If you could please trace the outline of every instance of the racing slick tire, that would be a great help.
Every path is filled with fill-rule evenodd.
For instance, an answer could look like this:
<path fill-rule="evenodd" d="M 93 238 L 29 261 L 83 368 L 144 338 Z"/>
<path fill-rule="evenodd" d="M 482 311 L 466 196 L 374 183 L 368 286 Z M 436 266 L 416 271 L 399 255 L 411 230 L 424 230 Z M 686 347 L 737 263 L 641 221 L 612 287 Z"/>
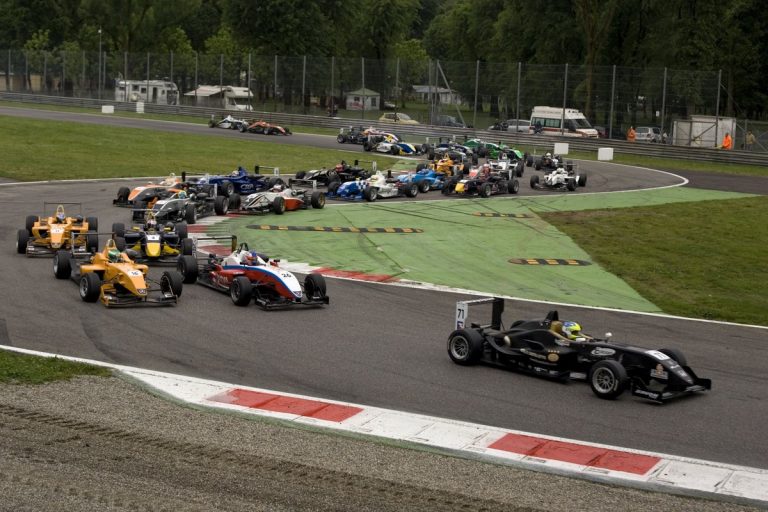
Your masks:
<path fill-rule="evenodd" d="M 473 153 L 471 157 L 471 161 L 473 165 L 478 165 L 479 161 L 478 156 L 476 153 Z"/>
<path fill-rule="evenodd" d="M 71 253 L 65 250 L 59 250 L 54 254 L 53 261 L 53 268 L 54 276 L 58 279 L 66 279 L 70 277 L 72 268 L 71 261 Z"/>
<path fill-rule="evenodd" d="M 337 137 L 337 143 L 342 143 L 342 144 L 346 142 L 346 138 L 344 135 L 340 134 Z M 298 178 L 298 175 L 297 178 L 300 179 L 302 178 Z"/>
<path fill-rule="evenodd" d="M 35 215 L 27 215 L 25 223 L 25 227 L 28 233 L 31 235 L 35 223 L 39 221 L 39 217 Z"/>
<path fill-rule="evenodd" d="M 428 154 L 428 159 L 431 161 L 435 159 L 436 155 L 433 149 L 430 147 Z"/>
<path fill-rule="evenodd" d="M 181 239 L 180 249 L 181 255 L 193 255 L 194 251 L 194 241 L 189 238 Z"/>
<path fill-rule="evenodd" d="M 197 212 L 195 206 L 192 204 L 187 204 L 185 208 L 184 215 L 187 224 L 195 224 L 197 219 Z"/>
<path fill-rule="evenodd" d="M 88 231 L 86 234 L 86 250 L 91 253 L 95 254 L 98 250 L 99 243 L 98 234 L 94 231 Z"/>
<path fill-rule="evenodd" d="M 327 182 L 330 186 L 330 182 L 337 181 L 341 182 L 341 178 L 336 170 L 329 170 L 327 174 Z"/>
<path fill-rule="evenodd" d="M 603 399 L 614 399 L 621 395 L 628 387 L 629 379 L 625 368 L 618 361 L 612 360 L 603 360 L 597 362 L 590 368 L 588 380 L 591 388 L 595 395 Z"/>
<path fill-rule="evenodd" d="M 17 233 L 17 238 L 16 249 L 18 254 L 26 254 L 27 247 L 30 236 L 29 232 L 25 229 L 19 229 Z"/>
<path fill-rule="evenodd" d="M 236 210 L 240 208 L 241 204 L 241 198 L 240 194 L 236 193 L 233 194 L 229 196 L 228 207 L 229 210 Z"/>
<path fill-rule="evenodd" d="M 372 146 L 370 143 L 366 142 L 363 145 L 363 147 L 364 151 L 368 152 L 372 151 Z"/>
<path fill-rule="evenodd" d="M 178 236 L 180 240 L 188 238 L 188 226 L 186 222 L 179 222 L 174 225 L 174 230 Z"/>
<path fill-rule="evenodd" d="M 522 177 L 524 173 L 525 167 L 522 161 L 518 161 L 515 167 L 515 176 L 518 177 Z"/>
<path fill-rule="evenodd" d="M 578 186 L 582 187 L 586 186 L 587 180 L 587 175 L 583 174 L 585 175 L 579 175 L 577 181 Z"/>
<path fill-rule="evenodd" d="M 208 121 L 208 127 L 210 128 L 214 128 L 216 126 L 216 122 L 212 119 Z"/>
<path fill-rule="evenodd" d="M 534 161 L 533 156 L 529 155 L 526 155 L 525 161 L 525 165 L 528 167 L 532 167 L 534 163 Z"/>
<path fill-rule="evenodd" d="M 231 181 L 227 180 L 223 180 L 221 184 L 218 188 L 219 195 L 220 194 L 228 197 L 235 193 L 235 186 Z"/>
<path fill-rule="evenodd" d="M 419 192 L 424 193 L 425 193 L 429 192 L 430 188 L 430 183 L 429 181 L 424 179 L 419 182 L 418 186 Z"/>
<path fill-rule="evenodd" d="M 295 174 L 295 179 L 305 179 L 303 178 L 307 175 L 306 171 L 300 171 Z"/>
<path fill-rule="evenodd" d="M 251 300 L 253 292 L 253 288 L 249 279 L 244 276 L 236 276 L 233 280 L 230 286 L 230 296 L 234 304 L 238 306 L 247 306 Z"/>
<path fill-rule="evenodd" d="M 177 270 L 182 276 L 183 283 L 188 284 L 194 283 L 197 279 L 198 275 L 198 271 L 197 260 L 192 255 L 181 255 L 177 261 Z"/>
<path fill-rule="evenodd" d="M 117 223 L 117 222 L 112 224 L 112 232 L 113 236 L 118 237 L 124 237 L 125 235 L 125 227 L 124 223 Z"/>
<path fill-rule="evenodd" d="M 313 191 L 310 198 L 310 203 L 313 208 L 317 209 L 321 209 L 325 207 L 326 198 L 324 193 L 320 191 Z"/>
<path fill-rule="evenodd" d="M 247 131 L 247 126 L 243 123 L 241 124 L 239 124 L 238 128 L 239 132 L 244 133 Z"/>
<path fill-rule="evenodd" d="M 416 183 L 411 182 L 411 183 L 406 186 L 405 189 L 404 193 L 406 197 L 412 198 L 417 196 L 419 191 L 418 187 Z"/>
<path fill-rule="evenodd" d="M 81 277 L 79 285 L 79 292 L 82 300 L 86 302 L 96 302 L 99 298 L 102 281 L 98 274 L 94 272 L 88 272 Z"/>
<path fill-rule="evenodd" d="M 491 196 L 492 192 L 492 185 L 489 183 L 484 183 L 480 186 L 479 191 L 479 196 L 483 198 L 486 198 Z"/>
<path fill-rule="evenodd" d="M 217 215 L 226 215 L 228 211 L 229 203 L 229 198 L 224 196 L 217 196 L 214 201 L 214 210 Z"/>
<path fill-rule="evenodd" d="M 272 209 L 275 214 L 281 215 L 285 212 L 286 208 L 285 200 L 282 196 L 278 196 L 273 199 L 272 205 Z"/>
<path fill-rule="evenodd" d="M 577 183 L 575 179 L 568 179 L 566 182 L 566 186 L 567 190 L 571 191 L 575 191 L 577 187 Z"/>
<path fill-rule="evenodd" d="M 115 240 L 115 246 L 118 250 L 122 252 L 126 250 L 127 244 L 125 238 L 121 237 L 115 237 L 114 242 Z"/>
<path fill-rule="evenodd" d="M 533 188 L 537 188 L 537 187 L 539 184 L 539 176 L 537 175 L 532 175 L 530 179 L 530 187 Z"/>
<path fill-rule="evenodd" d="M 314 273 L 306 275 L 304 282 L 304 292 L 308 300 L 314 300 L 321 299 L 326 296 L 326 283 L 324 278 L 321 274 Z"/>
<path fill-rule="evenodd" d="M 447 349 L 449 356 L 454 363 L 465 366 L 476 364 L 480 359 L 483 353 L 484 347 L 484 340 L 482 335 L 477 331 L 470 329 L 463 329 L 452 332 L 448 339 Z"/>
<path fill-rule="evenodd" d="M 400 153 L 400 149 L 398 146 L 394 145 L 390 148 L 390 153 L 393 155 L 399 155 Z"/>
<path fill-rule="evenodd" d="M 666 355 L 677 362 L 681 366 L 687 366 L 687 359 L 683 353 L 679 349 L 669 348 L 663 348 L 658 351 Z"/>
<path fill-rule="evenodd" d="M 508 193 L 513 194 L 517 194 L 519 190 L 519 182 L 518 180 L 513 178 L 512 180 L 508 182 L 507 189 Z"/>
<path fill-rule="evenodd" d="M 118 190 L 116 199 L 118 204 L 125 204 L 128 202 L 128 198 L 130 194 L 130 189 L 127 187 L 120 187 Z"/>
<path fill-rule="evenodd" d="M 377 190 L 374 187 L 366 186 L 363 191 L 363 198 L 367 201 L 372 202 L 376 201 L 378 194 Z"/>
<path fill-rule="evenodd" d="M 179 272 L 173 271 L 164 271 L 161 277 L 160 282 L 161 291 L 165 293 L 169 292 L 178 298 L 181 296 L 183 288 L 183 277 Z"/>
<path fill-rule="evenodd" d="M 335 180 L 329 183 L 328 188 L 328 193 L 332 195 L 338 194 L 337 193 L 339 188 L 342 182 Z"/>
<path fill-rule="evenodd" d="M 91 231 L 98 232 L 98 218 L 96 217 L 88 217 L 86 218 L 86 222 L 88 225 L 88 231 Z"/>
<path fill-rule="evenodd" d="M 542 168 L 542 164 L 541 159 L 537 159 L 534 164 L 535 171 L 536 170 L 541 170 Z"/>
<path fill-rule="evenodd" d="M 449 195 L 455 191 L 455 188 L 456 182 L 452 180 L 450 180 L 446 182 L 440 192 L 444 195 Z"/>

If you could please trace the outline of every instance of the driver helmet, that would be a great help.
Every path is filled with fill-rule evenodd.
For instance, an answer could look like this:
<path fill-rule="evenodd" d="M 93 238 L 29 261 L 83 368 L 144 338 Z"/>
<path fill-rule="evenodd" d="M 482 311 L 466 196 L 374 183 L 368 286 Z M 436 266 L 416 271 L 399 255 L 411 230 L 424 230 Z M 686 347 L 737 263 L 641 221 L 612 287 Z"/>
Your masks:
<path fill-rule="evenodd" d="M 56 217 L 57 221 L 62 223 L 65 221 L 66 217 L 66 215 L 63 209 L 59 209 L 56 213 Z"/>
<path fill-rule="evenodd" d="M 258 264 L 259 258 L 258 253 L 255 251 L 249 251 L 244 254 L 244 263 L 251 266 L 256 265 Z"/>
<path fill-rule="evenodd" d="M 571 321 L 563 322 L 562 329 L 563 335 L 568 338 L 572 340 L 576 339 L 582 336 L 581 331 L 581 327 L 577 322 Z"/>
<path fill-rule="evenodd" d="M 180 199 L 186 199 L 188 196 L 186 191 L 182 190 L 178 193 L 177 197 Z"/>
<path fill-rule="evenodd" d="M 146 228 L 149 229 L 157 229 L 158 225 L 156 220 L 154 216 L 150 216 L 147 221 L 146 224 Z"/>
<path fill-rule="evenodd" d="M 552 154 L 548 152 L 545 154 L 545 158 L 551 158 L 552 156 Z"/>
<path fill-rule="evenodd" d="M 271 190 L 274 192 L 280 192 L 283 190 L 283 186 L 281 183 L 278 183 L 274 184 Z"/>
<path fill-rule="evenodd" d="M 120 252 L 117 248 L 113 248 L 108 251 L 108 260 L 113 263 L 119 262 L 120 260 Z"/>
<path fill-rule="evenodd" d="M 337 171 L 341 171 L 343 169 L 343 165 L 341 164 L 336 164 L 335 169 Z"/>

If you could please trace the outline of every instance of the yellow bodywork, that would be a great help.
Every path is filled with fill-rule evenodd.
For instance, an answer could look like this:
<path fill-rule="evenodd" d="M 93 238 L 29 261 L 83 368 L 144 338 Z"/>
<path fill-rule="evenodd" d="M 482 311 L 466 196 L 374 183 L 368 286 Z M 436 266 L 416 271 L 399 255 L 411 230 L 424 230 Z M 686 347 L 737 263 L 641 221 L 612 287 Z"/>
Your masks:
<path fill-rule="evenodd" d="M 89 264 L 80 265 L 80 275 L 92 272 L 98 273 L 102 279 L 100 299 L 105 305 L 109 305 L 111 296 L 117 294 L 115 285 L 119 285 L 134 295 L 141 298 L 147 297 L 148 291 L 146 276 L 148 269 L 147 265 L 134 263 L 125 252 L 120 252 L 120 261 L 110 263 L 108 254 L 110 250 L 116 249 L 114 239 L 109 239 L 102 251 L 93 255 Z"/>
<path fill-rule="evenodd" d="M 88 221 L 84 220 L 78 222 L 78 218 L 65 216 L 63 205 L 58 205 L 56 215 L 45 218 L 38 219 L 33 226 L 31 232 L 32 245 L 55 251 L 61 249 L 69 249 L 73 239 L 76 247 L 86 246 L 86 233 L 89 229 Z M 64 220 L 59 220 L 59 217 L 64 217 Z"/>

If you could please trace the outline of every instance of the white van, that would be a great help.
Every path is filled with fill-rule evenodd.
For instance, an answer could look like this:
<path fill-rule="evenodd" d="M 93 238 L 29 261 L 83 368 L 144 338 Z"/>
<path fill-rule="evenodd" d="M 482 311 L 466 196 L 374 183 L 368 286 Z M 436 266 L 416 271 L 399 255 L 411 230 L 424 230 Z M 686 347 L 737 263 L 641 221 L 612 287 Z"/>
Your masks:
<path fill-rule="evenodd" d="M 553 135 L 562 135 L 570 137 L 583 137 L 598 138 L 598 131 L 592 127 L 587 119 L 579 110 L 575 109 L 541 106 L 534 106 L 532 113 L 530 123 L 529 134 L 535 134 L 540 126 L 542 134 Z"/>
<path fill-rule="evenodd" d="M 179 97 L 179 92 L 175 83 L 163 80 L 117 80 L 115 84 L 115 101 L 156 103 L 160 104 L 177 105 Z"/>
<path fill-rule="evenodd" d="M 228 85 L 224 86 L 201 85 L 196 89 L 185 93 L 183 96 L 194 99 L 196 106 L 218 108 L 234 111 L 254 111 L 251 103 L 254 97 L 252 91 L 248 88 Z"/>

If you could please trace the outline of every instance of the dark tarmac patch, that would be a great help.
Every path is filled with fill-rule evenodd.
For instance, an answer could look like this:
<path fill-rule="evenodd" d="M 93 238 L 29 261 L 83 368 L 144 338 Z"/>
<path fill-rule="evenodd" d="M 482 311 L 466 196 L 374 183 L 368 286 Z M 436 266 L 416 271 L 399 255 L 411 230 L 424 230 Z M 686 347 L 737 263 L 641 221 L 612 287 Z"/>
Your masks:
<path fill-rule="evenodd" d="M 516 214 L 494 213 L 486 212 L 477 212 L 473 213 L 474 216 L 489 217 L 515 218 L 532 218 L 532 215 L 520 213 Z"/>
<path fill-rule="evenodd" d="M 582 260 L 568 259 L 561 259 L 527 258 L 513 258 L 508 261 L 513 264 L 538 266 L 545 265 L 554 266 L 552 265 L 575 266 L 586 266 L 591 265 L 591 262 Z"/>
<path fill-rule="evenodd" d="M 413 228 L 406 228 L 386 227 L 382 228 L 372 227 L 368 228 L 346 227 L 301 226 L 256 225 L 248 225 L 247 228 L 259 230 L 290 231 L 320 232 L 339 233 L 423 233 L 423 229 Z"/>

